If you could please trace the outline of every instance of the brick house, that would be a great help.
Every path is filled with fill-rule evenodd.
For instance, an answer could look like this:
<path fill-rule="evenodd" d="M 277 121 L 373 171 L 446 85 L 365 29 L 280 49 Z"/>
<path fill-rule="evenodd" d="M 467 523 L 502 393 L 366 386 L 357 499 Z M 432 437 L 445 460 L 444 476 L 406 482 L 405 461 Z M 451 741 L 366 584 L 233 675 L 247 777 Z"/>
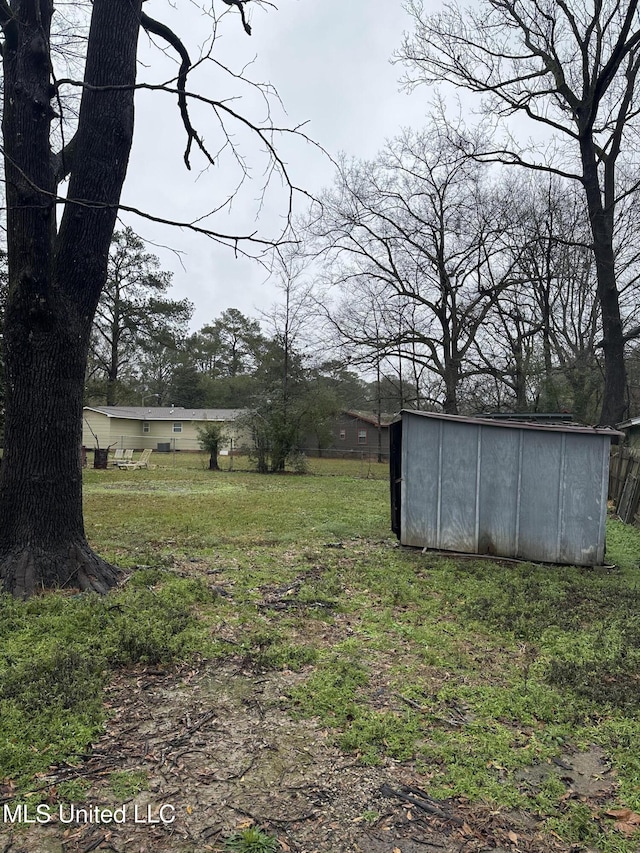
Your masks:
<path fill-rule="evenodd" d="M 381 414 L 379 425 L 377 415 L 370 412 L 351 410 L 342 410 L 336 417 L 331 426 L 331 443 L 320 451 L 322 456 L 338 458 L 377 458 L 379 453 L 384 461 L 389 459 L 389 425 L 394 419 L 393 415 Z"/>

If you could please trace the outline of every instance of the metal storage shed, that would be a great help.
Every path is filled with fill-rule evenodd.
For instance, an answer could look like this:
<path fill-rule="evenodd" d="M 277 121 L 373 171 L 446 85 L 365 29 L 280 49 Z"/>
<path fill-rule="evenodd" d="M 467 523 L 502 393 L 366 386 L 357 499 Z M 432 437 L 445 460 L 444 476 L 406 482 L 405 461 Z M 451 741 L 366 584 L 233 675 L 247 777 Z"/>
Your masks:
<path fill-rule="evenodd" d="M 403 545 L 576 565 L 599 565 L 604 561 L 610 440 L 619 433 L 611 429 L 492 420 L 405 410 L 391 427 L 391 483 L 392 527 Z"/>

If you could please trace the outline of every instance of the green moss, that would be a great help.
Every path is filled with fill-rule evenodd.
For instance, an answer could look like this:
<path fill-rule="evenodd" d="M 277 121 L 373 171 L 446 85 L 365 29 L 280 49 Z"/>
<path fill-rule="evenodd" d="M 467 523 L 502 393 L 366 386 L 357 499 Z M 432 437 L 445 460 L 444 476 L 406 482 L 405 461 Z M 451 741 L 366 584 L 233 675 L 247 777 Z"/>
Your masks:
<path fill-rule="evenodd" d="M 56 785 L 56 797 L 58 802 L 64 804 L 81 802 L 84 798 L 87 792 L 90 787 L 90 783 L 84 779 L 74 779 L 59 783 Z"/>
<path fill-rule="evenodd" d="M 292 691 L 291 696 L 297 714 L 304 717 L 317 716 L 326 725 L 345 725 L 348 721 L 356 718 L 359 712 L 359 689 L 368 682 L 368 671 L 353 655 L 353 645 L 351 651 L 346 647 L 344 657 L 339 648 L 326 660 L 322 662 L 305 683 Z"/>
<path fill-rule="evenodd" d="M 297 671 L 317 660 L 318 652 L 316 648 L 308 645 L 302 645 L 290 642 L 286 635 L 283 631 L 269 628 L 258 629 L 254 628 L 243 635 L 241 647 L 245 661 L 262 670 L 281 670 L 288 669 Z"/>
<path fill-rule="evenodd" d="M 113 794 L 117 800 L 122 802 L 132 798 L 148 787 L 148 779 L 147 774 L 143 771 L 118 771 L 110 774 L 109 779 L 109 786 Z"/>

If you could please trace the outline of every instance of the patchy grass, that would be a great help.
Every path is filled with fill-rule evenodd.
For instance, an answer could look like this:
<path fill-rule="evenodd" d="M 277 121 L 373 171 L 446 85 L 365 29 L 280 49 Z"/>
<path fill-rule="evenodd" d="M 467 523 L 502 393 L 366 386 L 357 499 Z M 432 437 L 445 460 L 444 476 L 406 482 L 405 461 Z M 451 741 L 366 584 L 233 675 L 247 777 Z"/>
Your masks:
<path fill-rule="evenodd" d="M 78 760 L 103 726 L 105 712 L 99 694 L 113 668 L 165 664 L 194 657 L 233 657 L 249 670 L 290 669 L 303 674 L 289 696 L 279 699 L 292 715 L 317 718 L 340 746 L 366 765 L 399 760 L 418 770 L 433 797 L 459 796 L 533 811 L 553 831 L 569 842 L 594 846 L 606 853 L 632 853 L 638 840 L 624 838 L 603 813 L 610 807 L 640 812 L 640 595 L 639 589 L 640 531 L 611 521 L 607 559 L 616 567 L 588 569 L 435 557 L 398 547 L 389 532 L 388 486 L 383 465 L 314 461 L 312 476 L 261 476 L 243 471 L 209 472 L 187 455 L 150 471 L 87 471 L 85 496 L 87 532 L 98 552 L 132 571 L 127 584 L 104 599 L 57 594 L 26 602 L 0 600 L 0 773 L 23 789 L 55 762 Z M 554 773 L 542 774 L 535 786 L 523 781 L 525 768 L 552 766 L 553 760 L 593 744 L 603 748 L 617 775 L 614 793 L 607 802 L 567 797 L 567 786 Z"/>
<path fill-rule="evenodd" d="M 2 776 L 11 778 L 16 785 L 27 785 L 36 773 L 44 773 L 50 765 L 82 756 L 86 747 L 101 730 L 105 713 L 100 692 L 113 668 L 132 665 L 169 663 L 206 648 L 209 637 L 207 626 L 195 616 L 196 609 L 205 603 L 214 610 L 216 596 L 200 579 L 176 577 L 165 572 L 140 572 L 129 584 L 105 598 L 89 595 L 48 595 L 25 602 L 17 601 L 8 596 L 0 597 L 0 763 Z"/>
<path fill-rule="evenodd" d="M 116 799 L 120 802 L 124 802 L 134 797 L 142 791 L 147 789 L 148 785 L 148 781 L 147 774 L 142 771 L 117 771 L 110 774 L 109 779 L 109 786 Z"/>
<path fill-rule="evenodd" d="M 378 534 L 387 527 L 388 509 L 381 500 L 384 466 L 372 462 L 361 477 L 359 463 L 346 462 L 347 475 L 334 475 L 336 460 L 326 464 L 331 476 L 261 475 L 239 472 L 211 472 L 196 468 L 159 468 L 148 472 L 119 470 L 87 471 L 85 493 L 89 535 L 98 544 L 102 554 L 122 565 L 158 564 L 158 560 L 204 555 L 230 554 L 235 558 L 242 550 L 341 539 L 355 535 L 369 536 Z M 316 469 L 322 460 L 315 460 Z"/>
<path fill-rule="evenodd" d="M 276 837 L 268 834 L 256 827 L 249 827 L 235 833 L 226 841 L 224 849 L 230 853 L 274 853 L 282 849 Z"/>

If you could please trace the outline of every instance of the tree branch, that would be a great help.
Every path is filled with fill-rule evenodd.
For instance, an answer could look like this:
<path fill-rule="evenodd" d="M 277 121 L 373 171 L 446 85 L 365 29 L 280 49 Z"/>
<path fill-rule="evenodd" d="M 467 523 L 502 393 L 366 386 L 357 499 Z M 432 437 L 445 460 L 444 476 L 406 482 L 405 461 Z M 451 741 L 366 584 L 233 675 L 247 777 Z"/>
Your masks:
<path fill-rule="evenodd" d="M 185 90 L 181 92 L 184 96 L 208 105 L 214 110 L 223 129 L 229 138 L 224 122 L 218 113 L 223 113 L 230 118 L 235 120 L 252 132 L 258 135 L 272 159 L 275 168 L 279 170 L 284 181 L 289 189 L 289 196 L 288 219 L 291 218 L 293 206 L 293 194 L 295 190 L 310 198 L 310 194 L 292 183 L 285 163 L 278 154 L 274 144 L 269 137 L 276 133 L 297 135 L 320 151 L 335 164 L 330 154 L 320 145 L 300 131 L 306 122 L 292 128 L 273 126 L 261 126 L 246 118 L 222 101 L 216 101 L 199 94 Z M 124 86 L 111 85 L 93 86 L 84 82 L 67 78 L 58 81 L 58 85 L 69 85 L 76 86 L 84 90 L 101 91 L 117 91 L 125 89 L 159 91 L 170 93 L 180 92 L 180 90 L 164 84 L 153 84 L 143 83 Z"/>
<path fill-rule="evenodd" d="M 14 166 L 28 185 L 33 189 L 60 204 L 71 205 L 85 209 L 100 210 L 115 209 L 130 212 L 145 219 L 174 227 L 183 228 L 208 237 L 226 245 L 233 244 L 235 252 L 250 257 L 249 253 L 239 249 L 239 244 L 245 242 L 255 244 L 262 247 L 263 251 L 286 243 L 294 243 L 294 240 L 283 240 L 282 238 L 286 232 L 286 226 L 279 238 L 273 239 L 264 239 L 256 237 L 256 232 L 245 234 L 227 234 L 203 227 L 196 224 L 198 220 L 191 222 L 173 220 L 153 215 L 133 206 L 121 204 L 112 204 L 61 196 L 55 193 L 48 193 L 44 191 L 33 182 L 24 171 L 19 168 L 16 163 L 8 158 L 3 146 L 0 146 L 0 154 Z"/>
<path fill-rule="evenodd" d="M 251 27 L 247 21 L 244 10 L 244 3 L 247 0 L 223 0 L 227 5 L 231 6 L 235 6 L 239 9 L 243 26 L 246 33 L 250 36 L 252 32 Z"/>
<path fill-rule="evenodd" d="M 214 161 L 203 142 L 193 127 L 191 123 L 188 111 L 186 92 L 185 93 L 187 75 L 191 67 L 191 60 L 185 47 L 176 34 L 167 26 L 149 17 L 146 13 L 141 12 L 141 24 L 147 32 L 155 34 L 169 43 L 180 56 L 181 63 L 177 79 L 178 101 L 181 116 L 187 135 L 187 144 L 184 156 L 184 161 L 187 169 L 191 170 L 190 159 L 191 146 L 194 141 L 210 163 L 214 165 Z"/>
<path fill-rule="evenodd" d="M 6 47 L 13 49 L 17 48 L 18 32 L 18 27 L 17 22 L 9 5 L 7 0 L 0 0 L 0 25 L 5 33 L 6 41 Z"/>
<path fill-rule="evenodd" d="M 611 83 L 619 67 L 624 59 L 640 42 L 640 30 L 638 30 L 627 40 L 637 9 L 637 0 L 633 0 L 629 5 L 622 28 L 616 43 L 607 62 L 595 81 L 594 90 L 594 106 L 598 104 Z"/>
<path fill-rule="evenodd" d="M 52 155 L 52 161 L 55 180 L 57 185 L 64 180 L 71 172 L 73 168 L 73 162 L 77 139 L 77 132 L 72 138 L 59 152 Z"/>
<path fill-rule="evenodd" d="M 640 326 L 635 326 L 626 332 L 623 337 L 624 342 L 627 343 L 632 340 L 638 338 L 640 335 Z"/>

